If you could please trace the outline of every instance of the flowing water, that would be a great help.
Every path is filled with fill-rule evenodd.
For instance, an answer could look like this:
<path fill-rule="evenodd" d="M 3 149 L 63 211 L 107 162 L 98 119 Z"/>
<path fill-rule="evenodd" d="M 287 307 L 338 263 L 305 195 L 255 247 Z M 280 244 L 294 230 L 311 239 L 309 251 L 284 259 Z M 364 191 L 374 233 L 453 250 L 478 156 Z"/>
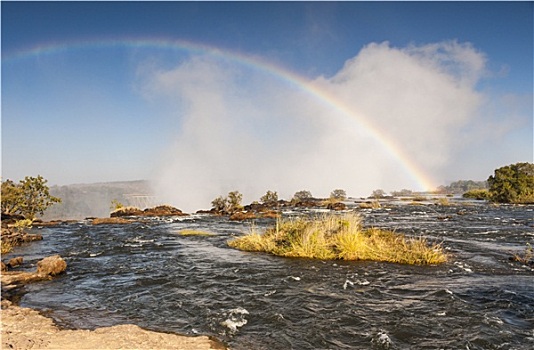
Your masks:
<path fill-rule="evenodd" d="M 451 256 L 449 263 L 438 266 L 412 266 L 372 262 L 324 261 L 282 258 L 260 253 L 241 252 L 227 247 L 226 243 L 231 237 L 248 232 L 252 223 L 231 222 L 224 218 L 196 215 L 184 218 L 156 219 L 144 223 L 93 226 L 83 222 L 36 229 L 45 239 L 19 248 L 12 255 L 23 255 L 31 264 L 45 256 L 59 253 L 68 262 L 68 272 L 59 278 L 26 286 L 20 305 L 40 309 L 65 328 L 92 328 L 131 322 L 147 329 L 185 334 L 207 334 L 222 341 L 234 349 L 534 349 L 534 267 L 508 260 L 513 253 L 524 253 L 527 243 L 534 244 L 534 206 L 492 206 L 484 204 L 454 202 L 451 206 L 419 205 L 393 205 L 388 208 L 361 210 L 365 226 L 384 227 L 441 242 Z M 211 232 L 214 236 L 181 236 L 179 230 L 196 229 Z M 260 229 L 274 221 L 260 220 L 253 224 Z"/>

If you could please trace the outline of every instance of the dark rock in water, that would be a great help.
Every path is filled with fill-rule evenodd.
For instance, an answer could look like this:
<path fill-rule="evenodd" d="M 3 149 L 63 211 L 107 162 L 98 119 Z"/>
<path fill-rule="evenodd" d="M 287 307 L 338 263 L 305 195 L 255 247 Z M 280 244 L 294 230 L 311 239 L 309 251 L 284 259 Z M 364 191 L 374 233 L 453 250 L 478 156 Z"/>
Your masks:
<path fill-rule="evenodd" d="M 2 238 L 1 236 L 2 241 L 13 246 L 17 246 L 23 244 L 21 243 L 26 243 L 38 240 L 42 240 L 43 238 L 41 234 L 31 234 L 24 232 L 14 230 L 10 228 L 4 228 L 3 226 L 2 231 Z"/>
<path fill-rule="evenodd" d="M 17 214 L 11 214 L 1 213 L 1 224 L 2 228 L 6 228 L 9 225 L 13 224 L 20 220 L 24 220 L 25 218 L 24 216 Z"/>
<path fill-rule="evenodd" d="M 249 219 L 254 219 L 256 218 L 256 214 L 253 212 L 235 212 L 230 216 L 229 220 L 241 221 Z"/>
<path fill-rule="evenodd" d="M 167 205 L 163 205 L 152 208 L 145 209 L 141 215 L 144 216 L 187 216 L 188 214 L 182 212 L 181 210 L 171 206 Z"/>
<path fill-rule="evenodd" d="M 70 224 L 79 222 L 76 220 L 56 220 L 46 221 L 36 220 L 35 222 L 34 220 L 33 226 L 42 227 L 49 227 L 58 226 L 64 224 Z"/>
<path fill-rule="evenodd" d="M 313 208 L 320 207 L 321 205 L 321 201 L 312 199 L 308 199 L 310 200 L 303 200 L 295 202 L 294 205 L 295 207 L 306 208 Z"/>
<path fill-rule="evenodd" d="M 96 218 L 92 220 L 92 225 L 112 224 L 130 224 L 134 222 L 133 220 L 130 220 L 119 217 L 113 217 L 109 218 Z"/>
<path fill-rule="evenodd" d="M 111 212 L 110 217 L 113 218 L 117 217 L 134 216 L 139 216 L 143 215 L 143 211 L 141 209 L 134 207 L 122 207 Z"/>
<path fill-rule="evenodd" d="M 327 208 L 327 209 L 332 210 L 338 211 L 342 210 L 346 210 L 347 206 L 344 203 L 340 202 L 336 202 L 334 203 L 328 203 Z"/>
<path fill-rule="evenodd" d="M 213 208 L 209 210 L 199 210 L 195 213 L 198 214 L 205 214 L 218 215 L 222 215 Z"/>
<path fill-rule="evenodd" d="M 7 267 L 12 268 L 22 265 L 23 261 L 23 257 L 16 257 L 11 259 L 10 259 L 8 263 L 7 262 Z"/>
<path fill-rule="evenodd" d="M 265 212 L 261 213 L 261 217 L 264 218 L 270 218 L 275 219 L 281 217 L 281 214 L 277 211 L 272 210 Z"/>
<path fill-rule="evenodd" d="M 162 205 L 152 208 L 148 208 L 144 210 L 134 207 L 126 207 L 120 208 L 114 211 L 110 215 L 110 217 L 115 218 L 121 217 L 140 216 L 150 217 L 165 216 L 185 216 L 189 214 L 183 213 L 180 209 L 167 205 Z"/>

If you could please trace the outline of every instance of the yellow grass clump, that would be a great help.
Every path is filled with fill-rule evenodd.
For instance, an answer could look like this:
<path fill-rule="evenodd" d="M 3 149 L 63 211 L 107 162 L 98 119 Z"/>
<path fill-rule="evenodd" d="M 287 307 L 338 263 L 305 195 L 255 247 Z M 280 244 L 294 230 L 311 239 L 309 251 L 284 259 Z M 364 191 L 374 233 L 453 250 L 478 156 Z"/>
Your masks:
<path fill-rule="evenodd" d="M 229 246 L 240 250 L 258 252 L 267 252 L 278 256 L 310 258 L 325 260 L 337 259 L 348 260 L 368 260 L 419 265 L 444 263 L 448 258 L 439 244 L 429 245 L 425 238 L 408 238 L 401 234 L 391 231 L 374 228 L 368 229 L 362 229 L 360 216 L 354 213 L 349 213 L 341 215 L 331 214 L 315 219 L 302 218 L 278 220 L 276 226 L 267 230 L 264 234 L 259 234 L 253 230 L 250 234 L 228 241 Z"/>
<path fill-rule="evenodd" d="M 198 230 L 189 229 L 185 229 L 180 231 L 179 230 L 179 234 L 183 236 L 213 236 L 214 234 L 209 232 Z"/>

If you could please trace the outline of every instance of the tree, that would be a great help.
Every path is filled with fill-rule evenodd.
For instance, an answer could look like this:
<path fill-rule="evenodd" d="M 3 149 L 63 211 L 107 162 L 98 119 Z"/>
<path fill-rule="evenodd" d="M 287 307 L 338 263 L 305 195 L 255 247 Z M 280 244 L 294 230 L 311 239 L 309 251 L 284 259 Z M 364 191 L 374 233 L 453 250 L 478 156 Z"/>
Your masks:
<path fill-rule="evenodd" d="M 278 202 L 278 195 L 276 191 L 273 192 L 273 191 L 268 190 L 265 195 L 264 195 L 260 198 L 260 202 L 266 205 L 276 205 Z"/>
<path fill-rule="evenodd" d="M 231 213 L 242 209 L 241 203 L 243 195 L 237 191 L 233 191 L 228 193 L 227 202 L 227 211 Z"/>
<path fill-rule="evenodd" d="M 40 174 L 36 178 L 28 176 L 17 184 L 9 179 L 2 183 L 2 197 L 1 202 L 2 212 L 10 214 L 20 214 L 28 219 L 33 220 L 37 214 L 43 215 L 45 210 L 55 203 L 61 202 L 61 199 L 50 195 L 48 186 L 46 185 L 47 181 Z"/>
<path fill-rule="evenodd" d="M 332 191 L 330 195 L 330 199 L 341 201 L 345 200 L 346 198 L 346 194 L 345 190 L 341 189 L 336 189 Z"/>
<path fill-rule="evenodd" d="M 217 212 L 221 212 L 225 211 L 226 207 L 226 199 L 221 196 L 220 196 L 216 198 L 210 203 L 212 204 L 212 208 Z"/>
<path fill-rule="evenodd" d="M 377 189 L 372 192 L 372 197 L 376 199 L 384 197 L 386 193 L 385 192 L 385 191 L 381 189 Z"/>
<path fill-rule="evenodd" d="M 302 190 L 295 193 L 292 200 L 294 202 L 300 202 L 312 199 L 313 198 L 311 192 L 306 190 Z"/>
<path fill-rule="evenodd" d="M 22 192 L 22 188 L 11 180 L 7 180 L 2 182 L 1 189 L 1 209 L 2 213 L 9 214 L 14 214 L 18 212 L 22 203 L 21 204 Z"/>
<path fill-rule="evenodd" d="M 505 166 L 495 170 L 494 174 L 488 178 L 489 190 L 489 199 L 494 202 L 505 203 L 534 203 L 534 164 L 530 163 L 518 163 L 506 166 Z"/>

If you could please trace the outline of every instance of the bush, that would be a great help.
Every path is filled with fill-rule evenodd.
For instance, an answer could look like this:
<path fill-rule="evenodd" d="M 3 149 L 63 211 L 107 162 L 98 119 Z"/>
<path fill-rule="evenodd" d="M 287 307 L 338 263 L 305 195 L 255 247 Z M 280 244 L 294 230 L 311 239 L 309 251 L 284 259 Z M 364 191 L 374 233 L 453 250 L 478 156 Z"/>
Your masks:
<path fill-rule="evenodd" d="M 276 205 L 278 202 L 278 195 L 276 191 L 273 192 L 273 191 L 268 190 L 265 195 L 260 198 L 260 202 L 266 205 Z"/>
<path fill-rule="evenodd" d="M 466 198 L 480 200 L 487 200 L 489 197 L 489 191 L 486 189 L 475 189 L 465 192 L 461 197 Z"/>
<path fill-rule="evenodd" d="M 228 242 L 229 246 L 241 250 L 267 252 L 275 255 L 287 257 L 298 257 L 319 259 L 370 260 L 409 264 L 434 264 L 446 262 L 447 257 L 440 245 L 429 245 L 424 238 L 407 238 L 403 235 L 391 231 L 379 229 L 363 229 L 361 225 L 361 218 L 353 213 L 340 216 L 332 214 L 313 220 L 303 218 L 283 220 L 278 220 L 275 227 L 269 229 L 262 235 L 254 232 Z"/>
<path fill-rule="evenodd" d="M 530 163 L 516 163 L 516 164 L 505 166 L 495 170 L 494 175 L 488 178 L 489 190 L 489 199 L 494 202 L 503 203 L 524 203 L 534 203 L 534 164 Z"/>

